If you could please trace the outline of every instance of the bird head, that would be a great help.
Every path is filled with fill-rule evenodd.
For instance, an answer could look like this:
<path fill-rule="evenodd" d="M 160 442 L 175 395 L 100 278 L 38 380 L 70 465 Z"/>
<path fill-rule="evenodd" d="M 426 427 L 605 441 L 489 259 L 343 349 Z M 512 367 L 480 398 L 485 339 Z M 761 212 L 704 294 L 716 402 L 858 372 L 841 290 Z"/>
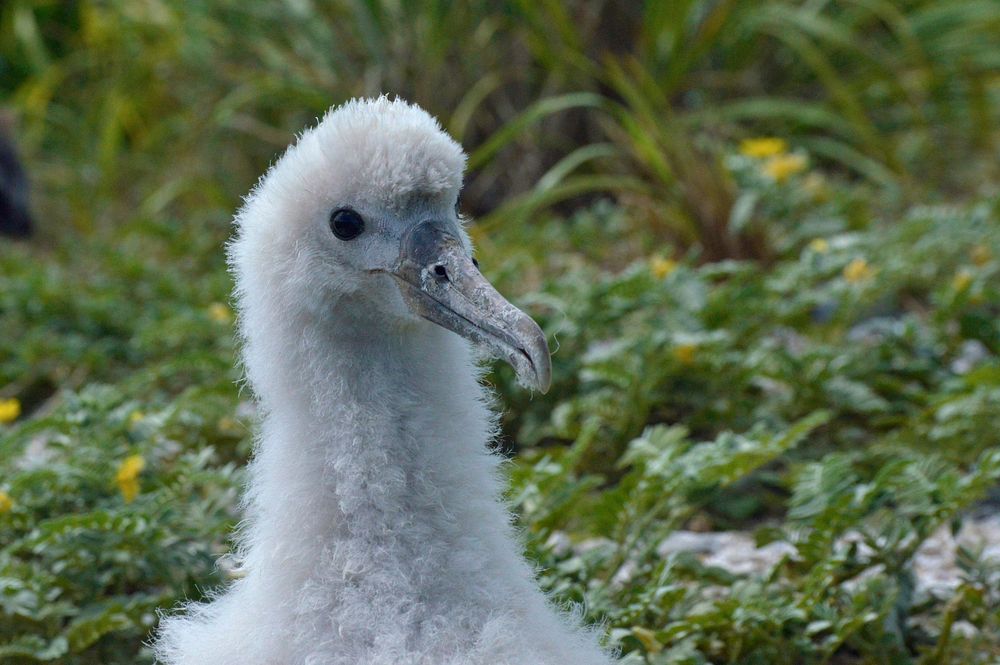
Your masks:
<path fill-rule="evenodd" d="M 456 207 L 466 159 L 461 147 L 443 131 L 437 121 L 417 106 L 384 97 L 352 101 L 331 110 L 315 127 L 307 130 L 260 181 L 237 216 L 238 233 L 230 247 L 230 261 L 237 279 L 237 293 L 243 303 L 254 290 L 266 291 L 276 309 L 296 297 L 312 315 L 356 319 L 361 326 L 400 327 L 425 320 L 459 334 L 481 349 L 510 363 L 522 383 L 545 392 L 550 385 L 551 367 L 546 339 L 536 322 L 504 299 L 481 273 Z"/>

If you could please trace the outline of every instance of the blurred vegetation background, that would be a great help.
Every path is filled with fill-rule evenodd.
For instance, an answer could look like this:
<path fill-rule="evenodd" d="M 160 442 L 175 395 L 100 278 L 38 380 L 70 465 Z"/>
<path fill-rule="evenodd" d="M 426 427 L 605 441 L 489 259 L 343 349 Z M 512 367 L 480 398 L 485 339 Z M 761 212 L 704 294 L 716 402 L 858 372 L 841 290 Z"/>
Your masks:
<path fill-rule="evenodd" d="M 513 457 L 510 497 L 545 585 L 563 602 L 580 602 L 628 663 L 995 663 L 1000 656 L 1000 561 L 973 547 L 958 548 L 955 583 L 930 590 L 915 577 L 914 559 L 926 539 L 996 509 L 1000 462 L 1000 4 L 992 0 L 686 0 L 615 3 L 608 0 L 393 1 L 5 0 L 0 7 L 0 104 L 14 114 L 13 135 L 31 177 L 37 233 L 29 242 L 0 242 L 0 661 L 116 664 L 152 661 L 144 642 L 160 612 L 223 582 L 229 531 L 240 517 L 237 503 L 254 411 L 238 392 L 223 245 L 240 198 L 297 133 L 332 105 L 357 95 L 397 94 L 427 108 L 471 154 L 463 202 L 486 274 L 543 323 L 554 351 L 554 388 L 546 397 L 525 395 L 502 366 L 489 375 L 505 406 L 502 449 Z M 751 531 L 761 547 L 779 543 L 786 553 L 763 571 L 734 572 L 663 544 L 680 531 Z"/>

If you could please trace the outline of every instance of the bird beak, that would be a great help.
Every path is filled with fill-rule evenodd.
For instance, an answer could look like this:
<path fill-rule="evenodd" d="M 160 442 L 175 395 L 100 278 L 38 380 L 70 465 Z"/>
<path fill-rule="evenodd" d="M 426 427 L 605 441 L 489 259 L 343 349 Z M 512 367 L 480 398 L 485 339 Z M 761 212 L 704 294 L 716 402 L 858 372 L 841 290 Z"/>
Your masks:
<path fill-rule="evenodd" d="M 548 347 L 544 333 L 532 319 L 507 301 L 483 276 L 458 237 L 448 231 L 444 222 L 424 221 L 409 230 L 402 238 L 399 258 L 389 273 L 394 277 L 405 301 L 416 314 L 464 337 L 493 355 L 504 359 L 513 367 L 521 383 L 545 393 L 551 384 L 551 365 Z"/>

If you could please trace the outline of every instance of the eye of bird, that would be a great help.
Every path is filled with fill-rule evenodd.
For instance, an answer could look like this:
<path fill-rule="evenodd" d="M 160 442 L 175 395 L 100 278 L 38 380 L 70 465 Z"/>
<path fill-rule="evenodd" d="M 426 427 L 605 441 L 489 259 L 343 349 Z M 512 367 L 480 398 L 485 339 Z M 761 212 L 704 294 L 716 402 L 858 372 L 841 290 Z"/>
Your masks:
<path fill-rule="evenodd" d="M 364 229 L 364 220 L 358 213 L 351 209 L 343 208 L 335 210 L 331 215 L 330 220 L 330 226 L 332 231 L 337 238 L 345 241 L 354 239 L 362 233 Z"/>

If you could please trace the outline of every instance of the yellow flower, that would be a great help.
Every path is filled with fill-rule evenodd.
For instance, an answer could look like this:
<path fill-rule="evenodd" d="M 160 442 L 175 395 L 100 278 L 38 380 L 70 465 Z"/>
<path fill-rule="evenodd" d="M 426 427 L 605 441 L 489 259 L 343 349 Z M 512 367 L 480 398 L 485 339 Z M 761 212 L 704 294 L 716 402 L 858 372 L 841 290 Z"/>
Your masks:
<path fill-rule="evenodd" d="M 138 495 L 140 491 L 140 485 L 137 479 L 129 480 L 119 481 L 118 486 L 126 503 L 131 503 Z"/>
<path fill-rule="evenodd" d="M 11 398 L 7 399 L 0 399 L 0 423 L 4 424 L 14 422 L 21 414 L 21 404 L 17 398 Z"/>
<path fill-rule="evenodd" d="M 772 157 L 786 153 L 788 148 L 787 142 L 781 138 L 769 137 L 757 138 L 746 139 L 741 142 L 739 150 L 741 154 L 754 158 L 761 158 Z"/>
<path fill-rule="evenodd" d="M 208 314 L 210 319 L 217 323 L 224 324 L 231 323 L 233 318 L 232 312 L 228 306 L 222 303 L 216 302 L 210 305 L 208 309 Z"/>
<path fill-rule="evenodd" d="M 652 654 L 656 654 L 662 651 L 665 646 L 657 640 L 653 631 L 639 626 L 632 626 L 632 634 L 640 641 L 647 652 Z"/>
<path fill-rule="evenodd" d="M 677 269 L 678 263 L 674 260 L 657 256 L 652 258 L 650 262 L 650 268 L 653 275 L 658 279 L 662 279 L 668 276 Z"/>
<path fill-rule="evenodd" d="M 116 481 L 131 480 L 137 478 L 145 467 L 145 460 L 141 455 L 135 454 L 124 459 L 119 466 L 116 476 Z"/>
<path fill-rule="evenodd" d="M 780 183 L 785 181 L 791 176 L 801 172 L 807 167 L 807 160 L 803 155 L 793 154 L 785 154 L 773 157 L 767 160 L 762 167 L 763 172 L 769 177 Z"/>
<path fill-rule="evenodd" d="M 843 268 L 843 276 L 848 282 L 857 283 L 867 279 L 874 275 L 874 270 L 870 267 L 865 259 L 861 258 L 856 258 Z"/>
<path fill-rule="evenodd" d="M 129 503 L 133 501 L 139 493 L 140 487 L 138 478 L 140 474 L 145 467 L 145 459 L 140 455 L 131 455 L 123 460 L 119 466 L 115 476 L 115 480 L 126 502 Z"/>
<path fill-rule="evenodd" d="M 963 292 L 969 288 L 973 280 L 972 274 L 967 270 L 962 269 L 956 273 L 952 281 L 952 287 L 957 292 Z"/>
<path fill-rule="evenodd" d="M 14 501 L 6 491 L 0 490 L 0 515 L 11 511 L 14 505 Z"/>
<path fill-rule="evenodd" d="M 992 257 L 989 248 L 984 245 L 976 245 L 969 251 L 970 258 L 975 265 L 982 266 L 989 262 Z"/>
<path fill-rule="evenodd" d="M 810 241 L 809 247 L 813 252 L 821 254 L 826 254 L 829 250 L 829 242 L 825 239 L 821 238 L 817 238 Z"/>
<path fill-rule="evenodd" d="M 690 365 L 695 361 L 697 349 L 697 345 L 688 343 L 675 346 L 672 352 L 675 359 L 680 363 L 686 365 Z"/>

